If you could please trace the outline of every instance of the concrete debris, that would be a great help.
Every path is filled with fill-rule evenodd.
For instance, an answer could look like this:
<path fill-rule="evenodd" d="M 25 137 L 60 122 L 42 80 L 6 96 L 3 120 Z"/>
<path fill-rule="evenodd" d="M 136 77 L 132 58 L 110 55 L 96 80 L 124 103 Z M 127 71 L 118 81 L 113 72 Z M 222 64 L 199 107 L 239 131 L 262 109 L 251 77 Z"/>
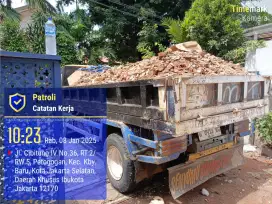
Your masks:
<path fill-rule="evenodd" d="M 243 152 L 247 153 L 248 152 L 256 152 L 257 150 L 256 146 L 253 146 L 249 144 L 245 145 L 243 147 Z"/>
<path fill-rule="evenodd" d="M 99 84 L 110 83 L 139 80 L 171 77 L 179 75 L 186 76 L 209 75 L 209 76 L 216 75 L 243 75 L 247 74 L 244 68 L 237 64 L 232 63 L 210 54 L 203 51 L 199 45 L 195 42 L 185 42 L 187 43 L 178 44 L 173 46 L 155 56 L 149 59 L 145 59 L 141 61 L 113 67 L 100 73 L 91 73 L 87 72 L 77 74 L 76 79 L 77 83 L 75 83 L 73 79 L 73 84 L 68 84 L 71 86 L 85 86 Z M 77 78 L 80 74 L 80 79 Z M 72 78 L 73 75 L 69 76 Z"/>
<path fill-rule="evenodd" d="M 201 190 L 201 194 L 205 196 L 209 196 L 209 191 L 204 188 Z"/>
<path fill-rule="evenodd" d="M 182 51 L 196 51 L 200 53 L 202 53 L 202 49 L 200 45 L 195 41 L 191 41 L 183 43 L 182 43 L 175 45 L 174 45 L 169 48 L 173 51 L 179 50 Z"/>
<path fill-rule="evenodd" d="M 69 86 L 75 86 L 81 78 L 85 76 L 86 71 L 85 71 L 78 70 L 76 71 L 67 78 L 67 79 Z"/>
<path fill-rule="evenodd" d="M 164 204 L 165 203 L 163 199 L 161 197 L 157 196 L 155 197 L 154 197 L 152 201 L 151 200 L 150 204 Z"/>

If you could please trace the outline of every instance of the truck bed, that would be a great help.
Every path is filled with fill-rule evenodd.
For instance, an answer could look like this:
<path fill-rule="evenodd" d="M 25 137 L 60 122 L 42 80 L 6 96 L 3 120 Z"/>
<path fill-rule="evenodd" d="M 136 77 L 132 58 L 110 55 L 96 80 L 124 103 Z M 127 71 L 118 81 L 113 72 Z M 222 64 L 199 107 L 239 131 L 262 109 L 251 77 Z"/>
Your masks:
<path fill-rule="evenodd" d="M 171 134 L 176 137 L 195 133 L 217 127 L 246 120 L 250 120 L 263 115 L 268 112 L 268 94 L 269 80 L 261 76 L 255 75 L 246 75 L 244 76 L 209 76 L 181 77 L 162 79 L 147 80 L 96 85 L 85 87 L 77 87 L 76 90 L 80 91 L 80 94 L 73 93 L 74 89 L 70 87 L 65 94 L 66 99 L 69 99 L 69 104 L 76 104 L 80 100 L 80 105 L 83 112 L 79 114 L 87 114 L 90 107 L 90 102 L 95 103 L 97 102 L 89 98 L 88 88 L 107 88 L 107 118 L 111 120 L 115 120 L 160 132 Z"/>

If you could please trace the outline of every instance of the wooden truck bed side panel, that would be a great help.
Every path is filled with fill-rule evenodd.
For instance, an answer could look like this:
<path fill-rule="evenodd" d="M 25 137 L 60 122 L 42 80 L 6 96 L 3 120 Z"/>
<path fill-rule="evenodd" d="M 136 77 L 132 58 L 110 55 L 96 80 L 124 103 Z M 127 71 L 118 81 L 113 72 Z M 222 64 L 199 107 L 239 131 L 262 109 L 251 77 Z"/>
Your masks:
<path fill-rule="evenodd" d="M 207 117 L 201 120 L 193 119 L 194 120 L 189 120 L 182 122 L 176 124 L 176 134 L 179 135 L 190 134 L 195 133 L 213 128 L 238 122 L 246 120 L 250 120 L 264 115 L 267 112 L 265 111 L 266 107 L 256 107 L 258 108 L 253 108 L 242 110 L 238 112 L 233 112 L 216 115 Z"/>
<path fill-rule="evenodd" d="M 185 111 L 181 112 L 181 121 L 185 121 L 193 119 L 195 119 L 200 115 L 205 116 L 209 115 L 210 116 L 217 115 L 221 113 L 225 113 L 232 112 L 235 108 L 240 109 L 247 109 L 256 107 L 259 105 L 268 105 L 268 101 L 266 98 L 265 100 L 261 99 L 259 100 L 252 101 L 246 102 L 244 102 L 229 104 L 218 106 L 210 107 L 195 109 L 189 111 Z"/>
<path fill-rule="evenodd" d="M 197 76 L 193 77 L 182 77 L 162 79 L 147 80 L 109 84 L 89 86 L 84 88 L 104 88 L 116 90 L 116 100 L 107 102 L 107 110 L 108 118 L 114 120 L 149 129 L 156 130 L 180 136 L 197 132 L 202 131 L 208 128 L 212 128 L 245 120 L 260 116 L 268 112 L 268 80 L 261 76 Z M 147 86 L 157 87 L 158 101 L 156 106 L 149 105 L 146 97 L 150 94 L 147 90 Z M 137 98 L 133 104 L 133 98 L 124 99 L 121 93 L 128 87 L 127 92 L 132 94 L 133 87 L 138 87 Z M 78 99 L 70 99 L 74 101 L 80 100 L 83 112 L 90 108 L 90 101 L 86 101 Z M 262 87 L 263 93 L 262 100 L 259 96 L 254 100 L 248 100 L 248 95 L 258 94 L 261 90 Z M 253 83 L 257 84 L 256 92 L 252 92 L 252 88 L 256 87 Z M 232 91 L 240 96 L 231 96 Z M 240 116 L 232 114 L 234 112 L 240 112 Z M 206 92 L 205 86 L 212 91 Z M 249 112 L 253 114 L 249 118 Z M 226 102 L 226 98 L 231 100 Z M 205 100 L 210 102 L 212 103 L 205 102 Z"/>
<path fill-rule="evenodd" d="M 175 116 L 176 122 L 185 121 L 199 118 L 199 119 L 215 115 L 231 112 L 235 110 L 247 109 L 261 106 L 265 106 L 265 113 L 268 113 L 268 94 L 269 80 L 267 80 L 261 76 L 213 76 L 209 77 L 197 77 L 185 79 L 181 79 L 180 85 L 178 86 L 181 98 L 176 105 L 176 114 Z M 180 115 L 177 114 L 180 106 Z"/>

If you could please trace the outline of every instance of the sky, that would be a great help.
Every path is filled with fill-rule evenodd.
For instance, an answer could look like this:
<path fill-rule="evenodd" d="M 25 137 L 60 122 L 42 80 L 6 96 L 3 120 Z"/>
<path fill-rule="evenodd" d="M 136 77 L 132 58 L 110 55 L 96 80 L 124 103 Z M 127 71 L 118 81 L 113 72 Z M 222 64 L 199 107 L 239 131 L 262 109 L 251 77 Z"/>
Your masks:
<path fill-rule="evenodd" d="M 12 0 L 12 7 L 15 8 L 20 7 L 26 5 L 26 4 L 24 0 Z M 69 13 L 75 10 L 76 6 L 75 4 L 71 4 L 71 5 L 64 7 L 64 11 Z M 48 0 L 48 2 L 49 2 L 54 6 L 56 6 L 56 0 Z"/>
<path fill-rule="evenodd" d="M 272 14 L 272 0 L 262 0 L 258 1 L 254 1 L 247 3 L 247 6 L 252 7 L 256 6 L 261 7 L 263 6 L 266 7 L 269 13 Z"/>
<path fill-rule="evenodd" d="M 246 6 L 265 6 L 268 10 L 268 12 L 272 14 L 272 0 L 262 0 L 258 1 L 254 1 L 246 4 L 248 5 Z M 13 0 L 12 3 L 13 1 L 12 7 L 16 8 L 17 7 L 23 6 L 25 5 L 25 1 L 23 0 Z M 64 7 L 64 11 L 70 13 L 68 12 L 74 11 L 76 7 L 75 4 L 74 4 Z M 55 6 L 56 4 L 56 0 L 48 0 L 51 4 Z"/>

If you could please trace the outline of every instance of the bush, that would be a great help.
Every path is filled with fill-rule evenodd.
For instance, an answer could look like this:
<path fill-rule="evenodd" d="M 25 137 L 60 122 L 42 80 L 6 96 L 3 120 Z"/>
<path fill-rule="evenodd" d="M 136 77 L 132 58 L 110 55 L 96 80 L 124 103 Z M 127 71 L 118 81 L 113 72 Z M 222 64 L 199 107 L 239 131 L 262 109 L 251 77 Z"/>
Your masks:
<path fill-rule="evenodd" d="M 191 9 L 186 13 L 184 20 L 181 26 L 182 34 L 182 41 L 194 40 L 198 42 L 202 47 L 202 48 L 211 53 L 216 55 L 221 56 L 225 55 L 229 50 L 235 49 L 241 46 L 245 40 L 241 26 L 240 20 L 237 19 L 231 11 L 232 5 L 240 5 L 240 0 L 195 0 L 193 4 Z"/>
<path fill-rule="evenodd" d="M 0 41 L 0 48 L 7 51 L 20 52 L 28 52 L 29 50 L 27 44 L 27 42 L 25 36 L 24 31 L 20 30 L 20 26 L 18 22 L 11 20 L 6 19 L 1 25 L 0 28 L 0 34 L 1 32 Z"/>
<path fill-rule="evenodd" d="M 272 145 L 272 112 L 270 112 L 270 113 L 262 118 L 257 120 L 256 126 L 259 132 L 261 137 L 264 141 L 266 143 L 270 145 Z"/>
<path fill-rule="evenodd" d="M 77 59 L 77 53 L 75 45 L 77 45 L 76 44 L 73 38 L 63 32 L 58 32 L 57 35 L 57 54 L 61 56 L 62 60 L 61 61 L 62 65 L 72 64 L 76 64 L 79 63 Z"/>
<path fill-rule="evenodd" d="M 244 43 L 243 44 L 241 47 L 237 48 L 226 53 L 223 57 L 225 59 L 229 61 L 233 61 L 235 63 L 240 63 L 243 67 L 245 63 L 245 59 L 247 54 L 248 53 L 252 52 L 259 48 L 262 48 L 266 46 L 265 42 L 262 40 L 251 40 L 253 41 L 248 41 Z"/>

